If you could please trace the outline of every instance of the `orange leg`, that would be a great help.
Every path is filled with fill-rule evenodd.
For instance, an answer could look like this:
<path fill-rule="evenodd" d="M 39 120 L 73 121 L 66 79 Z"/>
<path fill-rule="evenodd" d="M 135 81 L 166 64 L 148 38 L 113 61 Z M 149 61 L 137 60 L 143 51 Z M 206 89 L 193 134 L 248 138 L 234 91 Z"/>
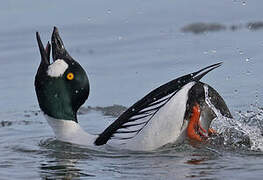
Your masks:
<path fill-rule="evenodd" d="M 215 134 L 216 134 L 216 130 L 212 129 L 214 128 L 209 128 L 208 133 L 209 136 Z"/>
<path fill-rule="evenodd" d="M 199 119 L 200 119 L 200 107 L 197 103 L 194 107 L 193 105 L 192 114 L 190 120 L 188 124 L 187 131 L 187 135 L 190 140 L 193 140 L 201 142 L 205 140 L 203 139 L 209 138 L 203 133 L 207 133 L 207 131 L 201 127 Z"/>

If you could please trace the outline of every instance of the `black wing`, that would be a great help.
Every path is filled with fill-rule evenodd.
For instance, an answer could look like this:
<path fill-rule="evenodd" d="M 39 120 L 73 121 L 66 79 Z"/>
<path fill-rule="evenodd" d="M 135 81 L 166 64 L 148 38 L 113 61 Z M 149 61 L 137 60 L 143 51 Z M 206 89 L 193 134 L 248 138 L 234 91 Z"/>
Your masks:
<path fill-rule="evenodd" d="M 95 142 L 95 145 L 101 145 L 106 144 L 109 139 L 114 138 L 122 140 L 128 139 L 132 138 L 138 134 L 146 125 L 159 110 L 162 107 L 184 86 L 190 82 L 194 81 L 198 81 L 209 72 L 218 67 L 223 63 L 217 63 L 204 68 L 196 72 L 180 77 L 169 82 L 159 87 L 152 91 L 125 111 L 124 113 L 99 135 Z M 120 137 L 117 136 L 120 135 Z"/>

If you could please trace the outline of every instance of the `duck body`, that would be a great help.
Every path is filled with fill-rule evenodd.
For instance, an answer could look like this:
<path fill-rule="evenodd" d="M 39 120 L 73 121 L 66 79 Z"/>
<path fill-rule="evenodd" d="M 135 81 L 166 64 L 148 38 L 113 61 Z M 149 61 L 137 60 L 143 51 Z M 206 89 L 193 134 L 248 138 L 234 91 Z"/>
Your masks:
<path fill-rule="evenodd" d="M 66 50 L 55 26 L 51 39 L 53 63 L 50 63 L 50 59 L 51 45 L 48 43 L 45 49 L 37 32 L 37 39 L 41 56 L 41 61 L 35 79 L 35 88 L 39 104 L 49 124 L 52 128 L 58 140 L 91 147 L 97 147 L 107 144 L 116 148 L 134 150 L 147 151 L 156 149 L 168 143 L 181 143 L 188 138 L 201 141 L 205 138 L 211 123 L 217 116 L 215 110 L 227 117 L 232 117 L 230 112 L 221 96 L 210 86 L 204 83 L 199 80 L 209 72 L 221 65 L 221 63 L 214 64 L 193 73 L 182 76 L 167 83 L 155 89 L 138 101 L 127 110 L 99 135 L 92 135 L 85 131 L 79 126 L 77 118 L 77 112 L 80 106 L 87 100 L 90 89 L 89 81 L 86 73 L 79 63 L 72 58 Z"/>

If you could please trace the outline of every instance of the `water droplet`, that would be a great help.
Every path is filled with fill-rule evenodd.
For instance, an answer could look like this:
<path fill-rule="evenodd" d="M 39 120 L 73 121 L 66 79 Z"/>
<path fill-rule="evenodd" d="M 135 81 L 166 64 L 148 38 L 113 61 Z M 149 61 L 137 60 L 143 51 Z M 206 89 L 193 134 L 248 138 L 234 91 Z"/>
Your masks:
<path fill-rule="evenodd" d="M 241 49 L 239 52 L 240 55 L 244 54 L 244 53 Z"/>
<path fill-rule="evenodd" d="M 226 80 L 230 80 L 230 76 L 228 76 L 227 75 Z"/>
<path fill-rule="evenodd" d="M 250 62 L 250 58 L 246 58 L 245 60 L 246 62 Z"/>
<path fill-rule="evenodd" d="M 135 110 L 133 107 L 132 109 L 133 113 Z"/>
<path fill-rule="evenodd" d="M 154 102 L 156 99 L 157 98 L 153 98 Z"/>
<path fill-rule="evenodd" d="M 75 90 L 75 93 L 78 94 L 79 92 L 79 90 Z"/>
<path fill-rule="evenodd" d="M 55 94 L 54 97 L 57 98 L 58 98 L 58 94 Z"/>
<path fill-rule="evenodd" d="M 111 14 L 112 12 L 109 8 L 107 11 L 107 14 Z"/>
<path fill-rule="evenodd" d="M 242 5 L 246 5 L 246 2 L 244 1 L 243 0 Z"/>
<path fill-rule="evenodd" d="M 162 50 L 159 48 L 157 48 L 156 52 L 157 51 L 159 54 Z"/>
<path fill-rule="evenodd" d="M 251 71 L 247 70 L 246 73 L 246 75 L 251 75 Z"/>
<path fill-rule="evenodd" d="M 216 53 L 217 51 L 215 49 L 210 51 L 213 53 Z"/>
<path fill-rule="evenodd" d="M 139 15 L 143 14 L 143 11 L 139 10 L 137 12 L 138 16 Z"/>
<path fill-rule="evenodd" d="M 236 89 L 235 88 L 234 93 L 238 93 L 238 90 Z"/>

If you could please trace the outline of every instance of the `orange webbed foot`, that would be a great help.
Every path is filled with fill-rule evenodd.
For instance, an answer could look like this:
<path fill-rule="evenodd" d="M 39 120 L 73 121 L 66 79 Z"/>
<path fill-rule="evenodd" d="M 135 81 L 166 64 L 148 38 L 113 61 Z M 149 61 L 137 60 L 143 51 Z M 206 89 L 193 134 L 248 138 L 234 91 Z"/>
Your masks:
<path fill-rule="evenodd" d="M 208 133 L 209 136 L 217 134 L 216 130 L 212 129 L 214 128 L 209 128 Z"/>
<path fill-rule="evenodd" d="M 203 128 L 201 127 L 200 122 L 200 107 L 197 103 L 194 107 L 193 105 L 192 114 L 190 120 L 188 124 L 187 131 L 187 135 L 190 140 L 192 140 L 200 142 L 203 142 L 209 137 L 205 134 L 207 134 L 207 131 Z"/>

